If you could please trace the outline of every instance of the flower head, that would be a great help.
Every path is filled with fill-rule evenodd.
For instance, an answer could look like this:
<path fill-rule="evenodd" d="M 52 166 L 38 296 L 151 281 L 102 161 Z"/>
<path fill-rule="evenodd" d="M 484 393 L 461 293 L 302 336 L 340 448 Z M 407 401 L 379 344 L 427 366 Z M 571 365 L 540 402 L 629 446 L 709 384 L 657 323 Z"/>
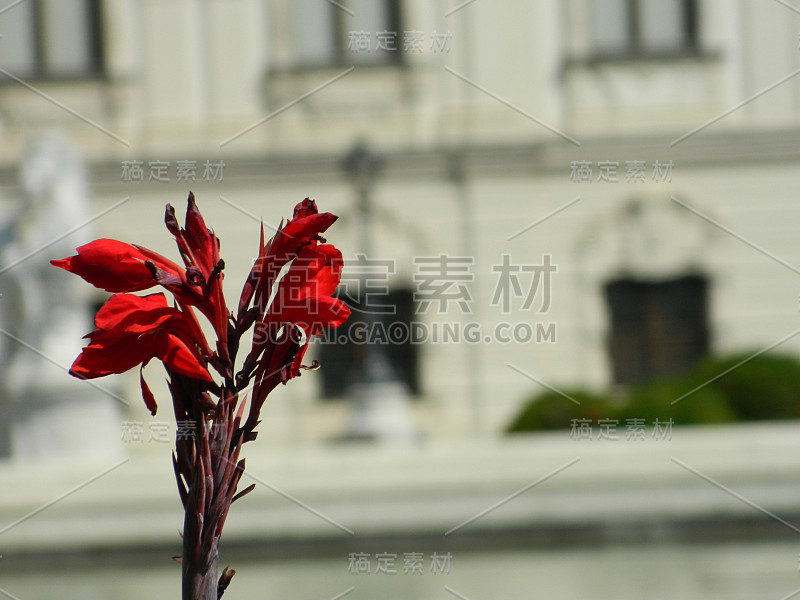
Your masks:
<path fill-rule="evenodd" d="M 258 257 L 242 290 L 237 319 L 228 313 L 222 292 L 223 262 L 219 255 L 219 239 L 207 226 L 190 192 L 183 228 L 179 225 L 172 205 L 166 205 L 165 224 L 177 243 L 183 267 L 148 248 L 109 239 L 99 239 L 78 248 L 75 256 L 52 261 L 53 265 L 76 274 L 95 286 L 113 294 L 95 316 L 95 330 L 86 336 L 90 341 L 70 368 L 70 373 L 79 378 L 93 378 L 126 371 L 158 357 L 173 374 L 216 387 L 208 367 L 213 366 L 226 380 L 227 387 L 236 387 L 255 376 L 251 417 L 257 414 L 268 392 L 299 374 L 310 338 L 327 328 L 338 327 L 349 316 L 349 309 L 332 295 L 340 281 L 342 254 L 320 236 L 336 219 L 335 214 L 319 213 L 315 201 L 306 199 L 295 206 L 293 217 L 265 244 L 262 226 Z M 233 364 L 242 334 L 255 324 L 256 328 L 252 347 L 237 378 L 233 378 Z M 206 315 L 216 334 L 216 351 L 212 351 L 195 317 L 193 307 Z M 169 306 L 164 292 L 141 296 L 130 293 L 146 290 L 159 286 L 173 296 L 176 305 Z M 142 393 L 148 408 L 155 412 L 155 400 L 142 376 Z M 201 405 L 212 406 L 204 396 Z"/>
<path fill-rule="evenodd" d="M 241 373 L 243 378 L 253 373 L 256 381 L 251 404 L 249 423 L 253 424 L 268 393 L 276 386 L 300 374 L 303 359 L 311 337 L 321 335 L 324 329 L 339 327 L 350 314 L 349 308 L 339 299 L 332 297 L 340 281 L 342 266 L 342 255 L 334 246 L 326 244 L 321 235 L 338 217 L 329 213 L 319 213 L 315 202 L 307 198 L 295 207 L 293 218 L 283 225 L 266 244 L 263 240 L 263 228 L 258 258 L 251 272 L 240 301 L 237 323 L 246 324 L 255 321 L 255 330 L 252 346 Z M 288 264 L 282 277 L 278 277 Z M 252 298 L 254 307 L 248 306 Z"/>

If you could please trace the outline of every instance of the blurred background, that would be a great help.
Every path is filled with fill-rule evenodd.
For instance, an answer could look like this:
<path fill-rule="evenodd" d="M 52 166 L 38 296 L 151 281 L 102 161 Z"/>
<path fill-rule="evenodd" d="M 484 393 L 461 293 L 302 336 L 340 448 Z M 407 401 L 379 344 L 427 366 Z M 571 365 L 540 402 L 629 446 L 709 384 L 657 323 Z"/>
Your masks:
<path fill-rule="evenodd" d="M 181 513 L 169 456 L 177 432 L 159 365 L 145 369 L 162 409 L 152 418 L 141 401 L 136 373 L 79 383 L 66 373 L 106 295 L 48 264 L 96 237 L 120 239 L 178 257 L 162 219 L 166 202 L 182 214 L 190 189 L 221 242 L 228 305 L 233 307 L 258 249 L 260 222 L 269 236 L 306 196 L 340 218 L 325 236 L 344 253 L 345 266 L 338 294 L 354 311 L 346 326 L 312 343 L 308 356 L 322 365 L 271 394 L 256 443 L 244 448 L 254 493 L 235 505 L 221 542 L 222 563 L 239 569 L 228 596 L 316 599 L 374 597 L 449 598 L 787 598 L 800 594 L 797 536 L 800 532 L 800 203 L 800 3 L 778 0 L 466 0 L 9 0 L 0 9 L 0 501 L 0 593 L 10 598 L 170 598 L 178 594 Z"/>

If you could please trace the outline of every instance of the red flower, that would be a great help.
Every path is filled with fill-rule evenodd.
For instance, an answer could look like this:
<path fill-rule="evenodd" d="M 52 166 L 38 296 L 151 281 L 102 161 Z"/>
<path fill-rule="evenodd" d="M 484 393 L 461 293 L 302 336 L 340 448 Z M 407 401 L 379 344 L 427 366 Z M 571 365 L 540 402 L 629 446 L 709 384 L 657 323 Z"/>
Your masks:
<path fill-rule="evenodd" d="M 169 273 L 163 274 L 159 271 L 155 271 L 155 277 L 181 300 L 197 306 L 211 322 L 219 339 L 221 351 L 225 353 L 224 346 L 227 339 L 227 310 L 222 291 L 222 271 L 224 264 L 219 255 L 219 242 L 214 233 L 207 227 L 195 201 L 194 195 L 190 191 L 183 228 L 179 228 L 173 206 L 166 204 L 165 222 L 168 229 L 174 236 L 186 267 L 186 271 L 182 281 L 174 281 Z"/>
<path fill-rule="evenodd" d="M 342 266 L 342 255 L 334 246 L 320 243 L 325 241 L 320 235 L 336 220 L 336 216 L 329 213 L 319 214 L 315 202 L 307 198 L 294 208 L 294 218 L 281 227 L 266 245 L 263 241 L 263 228 L 258 260 L 252 270 L 240 302 L 238 324 L 242 326 L 247 324 L 247 317 L 257 320 L 253 345 L 243 371 L 250 372 L 268 342 L 276 343 L 275 336 L 280 330 L 274 325 L 289 324 L 302 328 L 302 333 L 286 330 L 293 338 L 306 337 L 304 341 L 298 344 L 297 351 L 286 357 L 291 365 L 290 378 L 296 375 L 310 335 L 320 335 L 323 328 L 336 328 L 345 321 L 350 312 L 342 301 L 331 297 L 339 283 Z M 276 279 L 283 267 L 291 261 L 291 266 L 278 283 L 275 296 L 268 307 L 264 305 L 272 297 Z M 255 295 L 255 306 L 248 310 L 249 299 Z"/>
<path fill-rule="evenodd" d="M 185 306 L 196 306 L 211 322 L 223 346 L 227 336 L 227 315 L 221 284 L 223 263 L 219 257 L 219 244 L 217 238 L 205 225 L 194 200 L 194 196 L 190 193 L 185 221 L 185 229 L 179 228 L 172 205 L 167 204 L 165 221 L 168 229 L 175 237 L 186 268 L 147 248 L 109 239 L 99 239 L 78 248 L 77 255 L 63 259 L 50 261 L 53 265 L 76 274 L 93 285 L 112 293 L 141 291 L 159 285 L 173 294 L 178 302 Z"/>
<path fill-rule="evenodd" d="M 325 244 L 321 235 L 337 218 L 329 213 L 319 214 L 314 201 L 306 199 L 295 207 L 293 218 L 277 231 L 274 237 L 265 244 L 263 240 L 263 227 L 258 260 L 252 269 L 240 301 L 237 323 L 239 327 L 247 327 L 252 318 L 256 323 L 251 350 L 244 363 L 242 373 L 247 377 L 252 374 L 255 380 L 247 427 L 251 430 L 255 425 L 261 407 L 270 391 L 276 386 L 298 375 L 311 335 L 321 335 L 323 329 L 339 327 L 351 313 L 342 301 L 331 296 L 340 282 L 342 255 L 334 246 Z M 283 268 L 291 262 L 288 269 L 276 284 L 277 278 Z M 253 308 L 247 308 L 253 296 L 255 300 Z M 270 298 L 272 304 L 264 306 Z"/>
<path fill-rule="evenodd" d="M 206 368 L 199 349 L 205 346 L 205 340 L 198 339 L 194 324 L 187 322 L 182 311 L 167 305 L 165 294 L 157 293 L 142 297 L 130 294 L 113 294 L 95 316 L 96 329 L 85 337 L 90 338 L 90 344 L 84 348 L 71 367 L 70 374 L 83 379 L 90 379 L 123 372 L 140 365 L 144 365 L 153 357 L 163 361 L 167 367 L 184 376 L 208 382 L 213 381 Z M 152 404 L 144 393 L 147 404 Z"/>
<path fill-rule="evenodd" d="M 330 213 L 319 213 L 314 201 L 307 198 L 295 206 L 293 218 L 278 230 L 266 245 L 263 241 L 263 228 L 258 258 L 252 269 L 242 293 L 239 308 L 239 319 L 241 324 L 250 301 L 254 300 L 254 313 L 263 314 L 277 278 L 282 268 L 298 255 L 303 249 L 316 247 L 319 241 L 325 241 L 320 234 L 326 231 L 338 218 Z"/>
<path fill-rule="evenodd" d="M 320 236 L 338 217 L 329 213 L 319 213 L 314 200 L 306 199 L 295 207 L 293 217 L 265 244 L 262 226 L 258 257 L 242 291 L 236 321 L 228 313 L 222 291 L 223 263 L 219 255 L 219 242 L 212 230 L 207 227 L 190 192 L 183 228 L 178 224 L 173 206 L 166 205 L 165 224 L 175 239 L 185 266 L 180 266 L 150 249 L 104 238 L 79 247 L 75 256 L 52 261 L 53 265 L 79 275 L 93 285 L 114 293 L 95 316 L 95 330 L 87 336 L 90 341 L 72 365 L 70 373 L 79 378 L 95 378 L 145 365 L 153 358 L 159 358 L 171 372 L 215 386 L 206 366 L 211 365 L 225 378 L 225 388 L 238 387 L 255 377 L 249 422 L 250 433 L 266 395 L 277 385 L 297 376 L 311 336 L 320 335 L 324 329 L 341 326 L 350 312 L 341 300 L 332 297 L 341 277 L 342 254 Z M 255 323 L 252 348 L 235 378 L 233 364 L 241 337 Z M 210 320 L 216 334 L 216 353 L 209 348 L 191 307 L 196 307 Z M 150 289 L 158 284 L 173 295 L 178 305 L 170 308 L 163 293 L 141 297 L 126 293 Z M 152 412 L 156 407 L 153 395 L 141 377 L 143 398 Z"/>

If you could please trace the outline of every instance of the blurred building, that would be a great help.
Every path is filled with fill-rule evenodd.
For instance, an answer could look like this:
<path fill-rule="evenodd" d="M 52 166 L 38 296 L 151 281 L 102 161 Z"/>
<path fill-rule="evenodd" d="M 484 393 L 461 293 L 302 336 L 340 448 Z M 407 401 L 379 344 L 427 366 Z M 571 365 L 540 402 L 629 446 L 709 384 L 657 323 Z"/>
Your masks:
<path fill-rule="evenodd" d="M 308 353 L 323 366 L 276 390 L 265 407 L 258 442 L 247 449 L 247 473 L 257 489 L 230 512 L 223 541 L 224 560 L 240 570 L 230 593 L 338 599 L 349 593 L 422 598 L 539 595 L 545 597 L 684 598 L 793 597 L 796 579 L 797 422 L 677 428 L 662 437 L 579 440 L 563 431 L 495 439 L 528 396 L 544 390 L 608 389 L 683 371 L 704 355 L 777 350 L 800 353 L 800 19 L 800 5 L 790 0 L 177 0 L 7 0 L 0 16 L 0 294 L 13 270 L 31 267 L 24 254 L 9 268 L 4 252 L 26 210 L 22 163 L 32 140 L 53 132 L 84 159 L 90 187 L 86 216 L 40 211 L 64 232 L 34 251 L 40 265 L 64 250 L 54 243 L 116 237 L 177 257 L 162 217 L 166 202 L 181 210 L 190 189 L 222 242 L 227 300 L 232 305 L 257 250 L 260 221 L 268 233 L 306 196 L 340 217 L 327 236 L 347 259 L 341 294 L 355 310 L 349 324 Z M 65 452 L 43 451 L 43 461 L 0 461 L 0 594 L 22 598 L 80 598 L 175 597 L 181 513 L 168 456 L 176 431 L 166 400 L 155 418 L 146 414 L 134 374 L 104 381 L 90 393 L 120 410 L 112 441 L 98 410 L 72 414 L 64 425 L 99 446 L 78 461 Z M 320 443 L 348 435 L 359 384 L 386 383 L 398 408 L 405 393 L 416 432 L 430 443 L 401 447 Z M 49 364 L 41 373 L 48 390 L 68 380 L 63 348 L 43 348 L 3 320 L 5 296 L 0 298 L 0 390 L 8 379 L 9 347 Z M 404 555 L 452 554 L 453 574 L 401 574 Z M 396 578 L 349 571 L 355 553 L 396 556 Z M 0 454 L 7 454 L 9 406 L 0 391 Z M 149 365 L 147 379 L 160 399 L 167 395 L 159 365 Z"/>
<path fill-rule="evenodd" d="M 231 303 L 257 250 L 259 219 L 271 228 L 307 195 L 341 218 L 328 235 L 350 261 L 343 292 L 353 304 L 374 308 L 371 324 L 389 336 L 389 361 L 411 395 L 414 418 L 423 436 L 455 438 L 500 431 L 527 396 L 544 388 L 604 388 L 680 371 L 704 354 L 777 348 L 800 351 L 797 337 L 800 251 L 800 169 L 800 68 L 797 9 L 780 1 L 755 3 L 714 0 L 425 1 L 418 0 L 26 0 L 0 8 L 0 115 L 3 206 L 11 206 L 19 196 L 17 172 L 22 149 L 33 133 L 57 130 L 81 152 L 89 165 L 94 235 L 134 241 L 168 254 L 174 251 L 161 222 L 164 203 L 181 206 L 190 188 L 221 240 Z M 329 353 L 323 344 L 313 350 L 324 366 L 276 395 L 263 426 L 267 440 L 308 441 L 340 435 L 348 416 L 349 359 L 356 360 L 358 343 Z M 363 218 L 347 157 L 358 144 L 374 157 L 367 188 L 373 244 L 360 263 Z"/>

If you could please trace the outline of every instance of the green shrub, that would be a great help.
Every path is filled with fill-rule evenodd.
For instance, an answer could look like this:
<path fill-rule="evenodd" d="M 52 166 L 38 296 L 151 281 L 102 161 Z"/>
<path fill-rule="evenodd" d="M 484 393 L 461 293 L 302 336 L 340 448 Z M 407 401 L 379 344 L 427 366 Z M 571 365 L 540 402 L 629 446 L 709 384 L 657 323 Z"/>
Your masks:
<path fill-rule="evenodd" d="M 565 392 L 581 404 L 576 405 L 560 394 L 550 391 L 538 394 L 529 399 L 506 430 L 511 433 L 515 432 L 572 428 L 575 419 L 589 419 L 596 427 L 598 419 L 608 418 L 617 420 L 619 426 L 625 426 L 628 419 L 641 419 L 648 428 L 657 420 L 664 423 L 672 419 L 673 424 L 711 424 L 741 421 L 793 419 L 800 417 L 800 360 L 790 356 L 741 354 L 718 359 L 710 358 L 700 362 L 689 374 L 663 379 L 632 387 L 620 403 L 608 395 L 593 394 L 579 389 Z"/>
<path fill-rule="evenodd" d="M 613 411 L 610 400 L 607 396 L 598 395 L 579 390 L 569 390 L 564 393 L 579 402 L 580 406 L 560 394 L 550 391 L 535 395 L 529 400 L 507 428 L 508 433 L 542 430 L 571 429 L 574 419 L 590 419 L 594 424 L 599 419 L 609 417 Z"/>
<path fill-rule="evenodd" d="M 800 361 L 792 357 L 777 355 L 762 355 L 752 358 L 747 354 L 728 357 L 720 360 L 708 359 L 700 363 L 695 370 L 695 375 L 706 381 L 725 372 L 731 370 L 716 379 L 712 385 L 719 389 L 727 398 L 738 419 L 745 421 L 791 419 L 800 417 Z"/>
<path fill-rule="evenodd" d="M 676 378 L 657 381 L 639 386 L 633 389 L 624 404 L 615 416 L 621 423 L 634 418 L 642 419 L 649 427 L 657 418 L 661 423 L 671 420 L 675 425 L 725 423 L 737 420 L 737 415 L 724 393 L 713 384 L 703 385 L 707 380 L 691 376 Z"/>

